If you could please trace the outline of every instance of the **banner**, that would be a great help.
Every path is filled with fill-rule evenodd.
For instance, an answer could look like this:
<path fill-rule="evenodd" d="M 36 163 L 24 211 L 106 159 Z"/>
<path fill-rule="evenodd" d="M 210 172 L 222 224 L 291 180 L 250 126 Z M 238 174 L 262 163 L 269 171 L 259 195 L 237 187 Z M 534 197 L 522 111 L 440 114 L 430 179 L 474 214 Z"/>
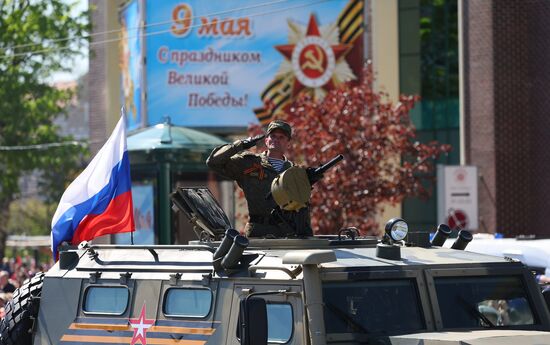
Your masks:
<path fill-rule="evenodd" d="M 143 127 L 142 110 L 142 90 L 143 52 L 142 50 L 143 30 L 140 26 L 143 11 L 141 1 L 137 0 L 132 0 L 121 11 L 120 15 L 121 31 L 121 37 L 119 50 L 120 58 L 119 65 L 121 72 L 121 105 L 126 109 L 127 115 L 127 129 L 131 130 Z"/>
<path fill-rule="evenodd" d="M 306 91 L 317 99 L 322 99 L 328 91 L 342 83 L 357 80 L 360 76 L 363 63 L 364 0 L 305 0 L 260 2 L 256 0 L 224 1 L 172 0 L 150 1 L 146 2 L 145 20 L 147 125 L 164 122 L 165 116 L 170 116 L 173 124 L 188 126 L 244 126 L 256 122 L 267 123 L 272 115 L 285 110 L 294 98 Z"/>
<path fill-rule="evenodd" d="M 133 235 L 133 243 L 137 245 L 150 245 L 155 244 L 155 224 L 154 201 L 154 188 L 152 184 L 143 184 L 139 185 L 133 185 L 132 188 L 133 212 L 135 224 L 135 231 L 133 234 L 129 233 L 123 233 L 115 235 L 115 244 L 131 244 L 132 240 L 131 238 Z"/>

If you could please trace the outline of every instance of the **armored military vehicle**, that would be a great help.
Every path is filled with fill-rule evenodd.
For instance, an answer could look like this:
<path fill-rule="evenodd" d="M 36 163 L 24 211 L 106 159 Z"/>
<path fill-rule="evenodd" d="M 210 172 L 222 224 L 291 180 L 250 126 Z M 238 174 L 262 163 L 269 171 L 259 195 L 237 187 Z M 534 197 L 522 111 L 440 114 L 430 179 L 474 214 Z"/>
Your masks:
<path fill-rule="evenodd" d="M 330 236 L 248 239 L 232 229 L 228 219 L 208 190 L 203 188 L 179 188 L 173 197 L 175 208 L 189 216 L 200 239 L 185 246 L 93 245 L 83 242 L 78 247 L 62 251 L 56 265 L 44 275 L 36 276 L 17 291 L 0 326 L 1 344 L 223 344 L 227 345 L 300 344 L 550 344 L 550 315 L 547 304 L 530 271 L 519 261 L 463 251 L 471 237 L 463 232 L 451 249 L 441 247 L 449 230 L 443 225 L 431 242 L 422 234 L 408 234 L 405 220 L 393 219 L 386 224 L 384 239 L 359 237 L 354 228 L 342 229 L 339 235 Z"/>

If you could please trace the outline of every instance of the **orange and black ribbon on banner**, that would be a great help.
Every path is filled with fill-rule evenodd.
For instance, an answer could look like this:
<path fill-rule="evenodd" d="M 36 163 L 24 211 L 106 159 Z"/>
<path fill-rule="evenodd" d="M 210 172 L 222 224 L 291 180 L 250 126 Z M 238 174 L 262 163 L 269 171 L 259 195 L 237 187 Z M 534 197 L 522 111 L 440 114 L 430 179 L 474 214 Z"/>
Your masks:
<path fill-rule="evenodd" d="M 278 113 L 283 112 L 285 108 L 292 100 L 292 86 L 290 82 L 286 81 L 283 76 L 278 76 L 265 88 L 261 95 L 264 106 L 254 109 L 255 114 L 258 120 L 261 125 L 267 125 Z M 354 44 L 356 40 L 361 38 L 364 31 L 364 0 L 350 0 L 340 14 L 337 21 L 338 23 L 340 43 L 345 44 Z"/>

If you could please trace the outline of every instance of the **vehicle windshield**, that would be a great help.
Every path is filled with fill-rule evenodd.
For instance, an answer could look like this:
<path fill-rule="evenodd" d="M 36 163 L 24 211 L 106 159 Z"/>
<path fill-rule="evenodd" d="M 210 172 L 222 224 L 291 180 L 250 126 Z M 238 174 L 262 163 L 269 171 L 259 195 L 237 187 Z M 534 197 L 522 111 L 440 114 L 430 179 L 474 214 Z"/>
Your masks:
<path fill-rule="evenodd" d="M 326 334 L 354 333 L 367 334 L 394 334 L 425 330 L 425 324 L 417 293 L 415 281 L 411 279 L 394 279 L 392 280 L 380 280 L 349 282 L 323 282 L 324 311 Z"/>
<path fill-rule="evenodd" d="M 488 328 L 510 326 L 534 325 L 536 321 L 529 300 L 526 289 L 520 276 L 479 276 L 475 277 L 438 277 L 434 279 L 438 302 L 444 328 L 477 328 L 481 327 Z"/>

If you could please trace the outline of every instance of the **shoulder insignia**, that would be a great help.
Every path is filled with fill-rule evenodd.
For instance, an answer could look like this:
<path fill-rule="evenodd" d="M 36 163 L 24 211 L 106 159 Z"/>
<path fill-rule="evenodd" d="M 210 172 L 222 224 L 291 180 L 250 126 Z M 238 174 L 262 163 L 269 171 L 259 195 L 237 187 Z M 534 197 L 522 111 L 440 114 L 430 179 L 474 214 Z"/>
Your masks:
<path fill-rule="evenodd" d="M 250 167 L 248 168 L 243 171 L 243 174 L 253 176 L 258 176 L 259 181 L 260 180 L 262 180 L 265 178 L 265 174 L 264 169 L 261 164 L 257 163 L 255 163 Z"/>

